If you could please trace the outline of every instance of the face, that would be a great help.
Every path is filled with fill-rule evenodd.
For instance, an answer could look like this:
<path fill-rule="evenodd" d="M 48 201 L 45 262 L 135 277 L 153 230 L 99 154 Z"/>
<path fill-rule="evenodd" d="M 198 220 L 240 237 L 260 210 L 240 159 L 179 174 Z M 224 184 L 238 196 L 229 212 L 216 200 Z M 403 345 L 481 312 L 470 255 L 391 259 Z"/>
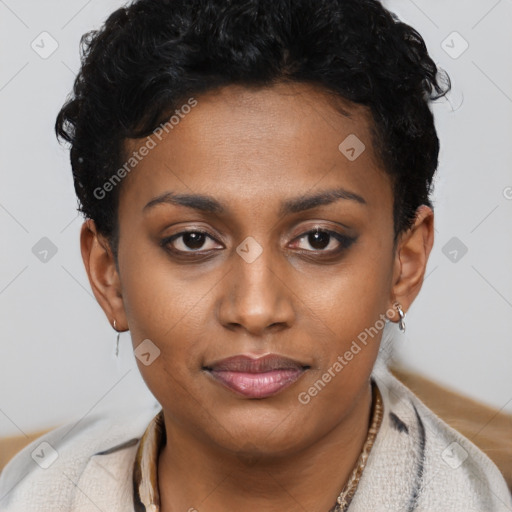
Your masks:
<path fill-rule="evenodd" d="M 370 135 L 371 119 L 365 108 L 345 103 L 346 116 L 334 108 L 332 99 L 310 85 L 280 85 L 254 91 L 234 85 L 197 97 L 197 103 L 163 138 L 154 146 L 122 183 L 119 210 L 119 278 L 123 317 L 136 349 L 145 339 L 152 364 L 137 361 L 144 380 L 165 411 L 167 421 L 213 445 L 238 452 L 250 443 L 264 453 L 291 453 L 312 444 L 349 418 L 368 385 L 368 379 L 377 355 L 384 315 L 392 305 L 395 261 L 391 181 L 375 157 Z M 362 154 L 339 150 L 340 143 L 353 134 L 366 146 Z M 270 354 L 267 376 L 251 373 L 251 359 Z M 146 139 L 126 143 L 127 155 L 141 147 Z M 362 343 L 362 333 L 371 328 L 379 331 Z M 224 365 L 216 363 L 234 356 L 249 357 Z"/>

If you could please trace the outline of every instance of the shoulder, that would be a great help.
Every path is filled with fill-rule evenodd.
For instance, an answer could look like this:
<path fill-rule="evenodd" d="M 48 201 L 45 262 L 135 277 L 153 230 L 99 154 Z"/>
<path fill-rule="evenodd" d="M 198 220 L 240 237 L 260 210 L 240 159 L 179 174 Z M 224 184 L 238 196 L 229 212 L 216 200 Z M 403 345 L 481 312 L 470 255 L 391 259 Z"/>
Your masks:
<path fill-rule="evenodd" d="M 436 510 L 494 512 L 512 509 L 512 497 L 503 476 L 495 464 L 472 442 L 447 424 L 430 409 L 408 388 L 391 374 L 388 369 L 380 367 L 373 375 L 383 396 L 384 412 L 381 427 L 374 445 L 375 453 L 371 453 L 368 462 L 377 468 L 391 479 L 395 479 L 402 494 L 400 506 L 395 510 L 414 510 L 418 512 Z"/>
<path fill-rule="evenodd" d="M 0 474 L 0 509 L 5 512 L 18 512 L 89 510 L 93 502 L 95 507 L 109 506 L 116 493 L 124 494 L 131 490 L 130 485 L 134 457 L 140 439 L 151 420 L 158 411 L 155 407 L 145 407 L 134 411 L 113 415 L 90 415 L 76 422 L 67 424 L 51 431 L 32 442 L 22 450 L 8 463 Z M 84 499 L 88 500 L 87 506 L 81 504 Z"/>

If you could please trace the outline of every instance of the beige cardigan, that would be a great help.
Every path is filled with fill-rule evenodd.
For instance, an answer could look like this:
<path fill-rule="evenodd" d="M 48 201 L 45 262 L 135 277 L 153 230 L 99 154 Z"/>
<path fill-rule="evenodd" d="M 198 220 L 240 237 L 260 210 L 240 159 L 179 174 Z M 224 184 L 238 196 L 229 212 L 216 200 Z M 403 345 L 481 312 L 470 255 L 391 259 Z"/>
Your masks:
<path fill-rule="evenodd" d="M 348 512 L 512 512 L 512 498 L 505 481 L 495 464 L 471 442 L 441 420 L 385 368 L 378 366 L 373 373 L 383 397 L 384 418 Z M 132 472 L 135 453 L 141 436 L 159 409 L 149 408 L 127 417 L 90 416 L 77 424 L 63 426 L 46 434 L 26 447 L 11 460 L 0 475 L 0 512 L 90 512 L 94 511 L 115 512 L 133 512 L 133 491 Z"/>

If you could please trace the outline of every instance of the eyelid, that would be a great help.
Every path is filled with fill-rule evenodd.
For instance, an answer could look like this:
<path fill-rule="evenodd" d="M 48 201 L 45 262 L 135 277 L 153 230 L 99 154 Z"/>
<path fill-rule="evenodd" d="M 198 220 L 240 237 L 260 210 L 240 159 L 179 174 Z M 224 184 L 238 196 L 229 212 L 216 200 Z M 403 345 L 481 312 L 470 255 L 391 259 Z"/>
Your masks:
<path fill-rule="evenodd" d="M 349 233 L 353 233 L 353 229 L 349 225 L 336 221 L 331 221 L 313 220 L 308 222 L 302 223 L 299 229 L 301 233 L 304 232 L 308 232 L 318 230 L 325 231 L 329 231 L 337 233 L 336 229 L 341 229 Z"/>
<path fill-rule="evenodd" d="M 320 255 L 320 257 L 324 257 L 340 255 L 356 241 L 357 237 L 348 236 L 326 228 L 312 228 L 303 232 L 291 240 L 296 243 L 305 238 L 312 233 L 319 231 L 328 235 L 336 241 L 338 246 L 336 248 L 327 250 L 321 249 L 292 249 L 292 251 L 305 255 Z M 195 254 L 202 256 L 209 253 L 222 250 L 218 248 L 210 249 L 184 250 L 170 246 L 174 241 L 181 238 L 188 233 L 201 233 L 215 242 L 219 242 L 211 235 L 206 231 L 195 229 L 181 231 L 163 239 L 160 244 L 164 249 L 178 256 L 190 257 Z"/>
<path fill-rule="evenodd" d="M 165 237 L 161 240 L 160 245 L 165 246 L 177 239 L 187 234 L 192 233 L 198 233 L 202 234 L 206 236 L 215 242 L 222 243 L 217 237 L 213 235 L 208 231 L 203 228 L 187 228 Z M 198 251 L 189 251 L 192 252 L 200 252 Z"/>
<path fill-rule="evenodd" d="M 174 245 L 175 241 L 181 238 L 188 233 L 201 233 L 215 242 L 219 243 L 216 238 L 212 236 L 209 232 L 202 228 L 186 228 L 168 236 L 166 236 L 159 241 L 159 246 L 172 257 L 179 259 L 189 259 L 193 257 L 192 255 L 203 256 L 207 253 L 210 253 L 214 250 L 220 250 L 218 249 L 208 249 L 205 253 L 204 249 L 192 250 L 184 250 L 175 248 Z"/>
<path fill-rule="evenodd" d="M 358 237 L 340 233 L 333 229 L 323 226 L 317 224 L 301 231 L 302 232 L 292 238 L 291 242 L 299 241 L 314 232 L 321 232 L 327 234 L 338 242 L 338 248 L 328 250 L 316 249 L 311 250 L 303 249 L 296 249 L 296 251 L 305 254 L 309 253 L 313 254 L 328 255 L 334 256 L 341 253 L 352 245 L 356 241 Z M 171 243 L 189 233 L 199 233 L 204 235 L 214 241 L 223 245 L 217 238 L 204 228 L 194 227 L 190 227 L 182 230 L 161 240 L 160 245 L 165 249 L 179 255 L 191 255 L 196 254 L 201 255 L 208 252 L 220 250 L 221 249 L 200 249 L 187 251 L 168 247 Z"/>
<path fill-rule="evenodd" d="M 338 222 L 334 223 L 341 228 L 336 228 L 332 226 L 332 222 L 328 225 L 323 224 L 322 221 L 318 221 L 313 221 L 313 223 L 309 225 L 307 224 L 300 227 L 300 230 L 293 230 L 297 233 L 290 238 L 294 240 L 297 238 L 316 231 L 326 232 L 340 237 L 351 238 L 357 237 L 353 230 L 348 226 L 344 224 Z"/>
<path fill-rule="evenodd" d="M 339 253 L 351 246 L 357 239 L 357 236 L 339 233 L 338 231 L 322 226 L 313 226 L 294 237 L 292 241 L 300 240 L 315 232 L 319 232 L 326 233 L 337 241 L 340 247 L 326 251 L 321 249 L 315 250 L 308 250 L 298 249 L 302 252 L 307 253 L 317 253 L 334 254 Z"/>

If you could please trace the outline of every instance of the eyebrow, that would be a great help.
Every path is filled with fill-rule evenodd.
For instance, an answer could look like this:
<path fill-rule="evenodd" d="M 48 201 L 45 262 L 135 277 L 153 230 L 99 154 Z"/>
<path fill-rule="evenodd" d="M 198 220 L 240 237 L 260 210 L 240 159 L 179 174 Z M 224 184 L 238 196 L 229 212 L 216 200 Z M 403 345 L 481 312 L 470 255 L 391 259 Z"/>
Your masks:
<path fill-rule="evenodd" d="M 353 201 L 365 205 L 367 204 L 363 197 L 353 192 L 339 188 L 322 191 L 314 194 L 304 195 L 294 198 L 286 200 L 281 204 L 279 215 L 283 216 L 291 213 L 295 213 L 311 209 L 316 207 L 333 203 L 341 199 Z M 160 204 L 168 204 L 187 207 L 204 212 L 218 215 L 226 212 L 227 208 L 221 203 L 211 196 L 198 194 L 176 194 L 172 192 L 165 192 L 149 201 L 143 208 L 143 213 Z"/>

